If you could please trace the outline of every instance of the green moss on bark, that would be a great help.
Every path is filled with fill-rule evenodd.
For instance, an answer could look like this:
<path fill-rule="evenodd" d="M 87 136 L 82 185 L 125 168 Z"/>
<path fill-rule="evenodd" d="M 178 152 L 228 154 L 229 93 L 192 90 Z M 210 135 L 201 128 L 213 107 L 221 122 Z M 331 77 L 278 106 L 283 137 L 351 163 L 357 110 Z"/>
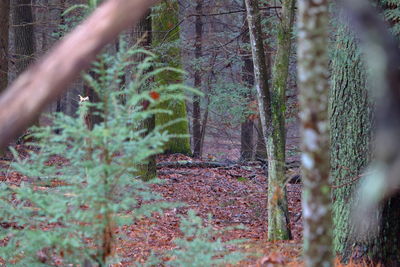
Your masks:
<path fill-rule="evenodd" d="M 161 64 L 169 67 L 180 68 L 181 66 L 180 58 L 179 37 L 180 30 L 178 24 L 178 11 L 179 9 L 177 1 L 162 1 L 155 9 L 152 21 L 153 31 L 153 46 L 159 54 Z M 189 132 L 189 128 L 187 118 L 186 104 L 184 100 L 177 100 L 161 103 L 159 108 L 167 109 L 173 112 L 170 114 L 162 114 L 156 116 L 156 125 L 162 125 L 176 119 L 185 119 L 166 128 L 170 134 L 182 135 L 186 135 L 186 137 L 180 137 L 172 138 L 165 146 L 165 153 L 174 153 L 191 154 Z M 172 72 L 164 72 L 158 75 L 157 79 L 159 83 L 164 84 L 178 83 L 182 81 L 182 76 L 180 73 Z"/>
<path fill-rule="evenodd" d="M 285 153 L 286 139 L 285 121 L 286 101 L 286 91 L 289 69 L 289 60 L 291 52 L 291 45 L 293 22 L 294 22 L 295 4 L 295 0 L 287 0 L 283 1 L 282 21 L 278 29 L 278 42 L 276 58 L 272 73 L 271 104 L 272 133 L 267 142 L 268 162 L 268 179 L 269 183 L 268 190 L 268 239 L 272 241 L 275 240 L 286 240 L 291 238 L 291 234 L 289 224 L 289 218 L 286 189 L 285 184 L 286 179 L 285 172 L 285 167 L 286 157 Z"/>

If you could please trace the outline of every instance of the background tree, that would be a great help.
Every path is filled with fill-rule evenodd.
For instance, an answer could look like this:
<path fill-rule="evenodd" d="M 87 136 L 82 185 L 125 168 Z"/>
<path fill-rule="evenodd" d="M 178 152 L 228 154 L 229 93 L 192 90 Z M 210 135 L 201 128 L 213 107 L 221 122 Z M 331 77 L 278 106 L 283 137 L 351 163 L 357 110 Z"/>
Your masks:
<path fill-rule="evenodd" d="M 273 131 L 271 115 L 271 101 L 268 83 L 268 69 L 266 63 L 261 29 L 259 5 L 257 0 L 246 0 L 247 17 L 249 28 L 252 50 L 254 69 L 255 83 L 257 91 L 257 98 L 265 144 L 271 141 L 273 135 Z M 273 222 L 268 225 L 268 238 L 271 240 L 284 239 L 288 239 L 291 237 L 286 197 L 285 189 L 274 183 L 275 181 L 270 182 L 270 172 L 268 175 L 269 182 L 268 187 L 268 222 Z M 268 152 L 268 156 L 274 156 L 269 150 Z M 272 164 L 270 158 L 268 158 L 268 164 Z"/>
<path fill-rule="evenodd" d="M 193 120 L 192 126 L 193 144 L 193 157 L 201 157 L 201 144 L 202 146 L 201 138 L 202 140 L 201 133 L 202 126 L 201 123 L 201 112 L 200 105 L 201 103 L 199 95 L 193 95 L 193 114 L 192 112 Z M 200 62 L 202 54 L 202 35 L 203 31 L 202 12 L 203 0 L 196 0 L 196 4 L 195 11 L 197 15 L 195 19 L 195 58 L 196 62 Z M 196 66 L 194 74 L 194 87 L 199 90 L 201 90 L 202 82 L 201 75 L 201 70 L 200 66 Z"/>
<path fill-rule="evenodd" d="M 0 92 L 4 90 L 8 85 L 8 79 L 9 51 L 9 30 L 10 0 L 0 0 Z"/>
<path fill-rule="evenodd" d="M 285 124 L 286 116 L 286 92 L 289 70 L 289 62 L 292 46 L 292 34 L 295 10 L 295 0 L 283 0 L 282 5 L 281 20 L 278 26 L 277 37 L 277 51 L 272 72 L 271 103 L 271 111 L 272 133 L 267 142 L 268 164 L 268 205 L 269 209 L 268 220 L 268 236 L 269 240 L 283 240 L 291 238 L 289 227 L 289 219 L 286 188 L 286 129 Z"/>
<path fill-rule="evenodd" d="M 179 43 L 180 31 L 178 21 L 179 6 L 177 1 L 161 1 L 154 10 L 152 22 L 153 33 L 153 47 L 158 50 L 162 64 L 166 66 L 179 68 L 181 64 L 180 61 L 180 54 Z M 187 137 L 172 138 L 166 145 L 165 150 L 166 153 L 176 153 L 191 154 L 189 132 L 189 128 L 187 120 L 186 106 L 185 101 L 179 100 L 175 100 L 170 102 L 164 102 L 160 104 L 160 108 L 168 110 L 171 110 L 172 114 L 158 114 L 156 117 L 156 125 L 161 125 L 177 119 L 181 119 L 180 121 L 166 128 L 170 134 L 183 135 L 187 135 Z M 166 72 L 159 75 L 157 79 L 159 83 L 166 84 L 175 83 L 182 80 L 182 75 L 175 72 Z"/>
<path fill-rule="evenodd" d="M 152 42 L 152 26 L 151 11 L 148 12 L 139 22 L 133 29 L 128 36 L 131 42 L 134 41 L 136 45 L 145 49 L 150 50 Z M 156 162 L 156 155 L 152 155 L 146 159 L 147 163 L 142 165 L 139 167 L 142 180 L 147 181 L 151 179 L 156 177 L 157 173 Z M 142 122 L 142 127 L 146 130 L 143 134 L 143 136 L 146 136 L 153 132 L 155 128 L 155 115 L 151 115 Z M 132 59 L 138 62 L 143 62 L 145 58 L 145 54 L 140 54 L 136 56 Z M 127 75 L 134 75 L 130 70 Z M 133 77 L 126 79 L 129 80 L 135 79 Z M 146 88 L 149 92 L 151 88 Z M 137 93 L 142 93 L 141 91 Z"/>
<path fill-rule="evenodd" d="M 298 76 L 300 92 L 299 99 L 301 107 L 300 118 L 302 122 L 302 144 L 303 194 L 302 202 L 304 227 L 303 235 L 304 241 L 303 246 L 305 266 L 333 266 L 332 238 L 331 203 L 329 176 L 330 167 L 329 158 L 329 132 L 328 109 L 329 75 L 328 42 L 328 27 L 329 23 L 328 8 L 328 1 L 299 0 L 298 30 Z"/>
<path fill-rule="evenodd" d="M 13 20 L 14 41 L 15 49 L 15 63 L 17 74 L 18 75 L 24 71 L 30 63 L 31 64 L 34 60 L 35 47 L 34 32 L 34 24 L 32 10 L 32 5 L 31 0 L 12 0 Z"/>
<path fill-rule="evenodd" d="M 241 138 L 240 159 L 243 161 L 247 161 L 252 159 L 253 153 L 253 148 L 254 144 L 253 135 L 254 128 L 253 121 L 249 116 L 245 116 L 244 120 L 241 124 Z M 243 61 L 242 74 L 242 80 L 249 89 L 243 96 L 247 103 L 250 103 L 253 98 L 251 93 L 251 89 L 254 85 L 254 69 L 251 55 L 249 55 L 249 51 L 244 47 L 241 51 L 243 55 L 242 56 Z M 247 17 L 243 15 L 244 21 L 244 25 L 246 32 L 242 37 L 243 46 L 250 45 L 250 37 L 248 31 L 248 26 Z M 243 5 L 244 9 L 246 8 L 244 0 Z"/>

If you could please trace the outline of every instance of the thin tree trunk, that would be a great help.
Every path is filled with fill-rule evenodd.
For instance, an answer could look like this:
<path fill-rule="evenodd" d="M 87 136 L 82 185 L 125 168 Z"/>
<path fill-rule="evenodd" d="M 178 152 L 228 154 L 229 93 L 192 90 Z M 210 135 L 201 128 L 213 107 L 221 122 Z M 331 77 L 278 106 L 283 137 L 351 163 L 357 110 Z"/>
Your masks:
<path fill-rule="evenodd" d="M 328 42 L 328 30 L 329 20 L 327 0 L 316 1 L 310 0 L 299 0 L 298 31 L 298 74 L 300 93 L 299 97 L 301 106 L 300 117 L 302 124 L 302 145 L 303 195 L 302 205 L 303 209 L 304 233 L 304 248 L 303 246 L 305 266 L 315 267 L 326 266 L 333 266 L 331 202 L 329 176 L 330 165 L 329 158 L 329 133 L 328 110 L 329 75 Z"/>
<path fill-rule="evenodd" d="M 14 33 L 15 57 L 16 63 L 15 63 L 17 74 L 18 75 L 24 71 L 34 60 L 35 47 L 34 36 L 34 30 L 32 10 L 31 0 L 13 0 L 13 27 Z"/>
<path fill-rule="evenodd" d="M 290 239 L 291 237 L 287 198 L 287 194 L 285 185 L 286 179 L 285 173 L 286 151 L 286 134 L 285 123 L 286 101 L 286 90 L 289 71 L 289 61 L 292 45 L 292 33 L 295 10 L 295 0 L 284 0 L 282 4 L 282 13 L 280 25 L 278 26 L 277 45 L 277 52 L 272 73 L 271 103 L 273 135 L 267 140 L 268 165 L 268 207 L 270 207 L 268 218 L 268 237 L 269 241 Z"/>
<path fill-rule="evenodd" d="M 249 26 L 255 77 L 255 83 L 257 91 L 257 97 L 263 134 L 264 134 L 265 144 L 272 138 L 273 130 L 271 116 L 270 95 L 268 85 L 268 69 L 266 65 L 265 58 L 262 35 L 258 2 L 257 0 L 245 0 L 247 12 L 247 17 Z M 288 221 L 289 221 L 288 214 L 285 210 L 287 211 L 287 202 L 282 200 L 286 195 L 282 192 L 285 190 L 280 190 L 275 189 L 274 194 L 279 197 L 279 201 L 270 203 L 277 206 L 268 206 L 268 218 L 273 217 L 275 222 L 271 225 L 268 225 L 268 234 L 273 233 L 270 239 L 287 239 L 291 237 Z M 275 216 L 277 208 L 278 209 L 283 212 L 278 212 L 278 216 L 282 215 L 282 217 Z M 272 196 L 268 195 L 268 199 Z M 269 194 L 271 191 L 269 188 Z"/>
<path fill-rule="evenodd" d="M 143 19 L 134 27 L 133 32 L 130 37 L 137 43 L 139 47 L 143 47 L 145 49 L 150 49 L 152 41 L 152 23 L 150 10 Z M 148 157 L 146 164 L 139 166 L 140 171 L 139 175 L 143 181 L 149 181 L 157 176 L 156 159 L 156 155 Z M 155 117 L 154 115 L 144 120 L 142 124 L 143 128 L 146 129 L 144 136 L 148 135 L 150 133 L 155 129 Z M 135 56 L 134 60 L 139 61 L 143 61 L 146 57 L 142 54 Z M 139 39 L 142 42 L 138 42 Z"/>
<path fill-rule="evenodd" d="M 259 108 L 261 125 L 263 133 L 265 145 L 269 134 L 271 132 L 270 101 L 270 95 L 268 85 L 268 73 L 266 64 L 263 44 L 262 33 L 259 8 L 257 0 L 245 0 L 250 37 L 253 61 L 254 70 L 254 74 L 255 84 L 257 92 L 257 100 Z"/>
<path fill-rule="evenodd" d="M 200 96 L 196 94 L 193 97 L 193 123 L 192 127 L 193 141 L 193 156 L 197 158 L 201 156 L 201 143 L 202 145 L 201 138 L 202 140 L 201 133 L 201 115 Z M 195 21 L 195 56 L 196 62 L 200 62 L 202 54 L 202 41 L 203 27 L 202 16 L 196 16 Z M 194 86 L 197 90 L 201 90 L 202 81 L 201 78 L 201 70 L 199 66 L 195 66 L 194 79 Z M 197 0 L 196 5 L 196 9 L 195 7 L 196 14 L 202 14 L 202 10 L 203 0 Z"/>
<path fill-rule="evenodd" d="M 0 93 L 8 86 L 8 80 L 9 52 L 9 30 L 10 0 L 0 0 Z"/>
<path fill-rule="evenodd" d="M 247 116 L 241 124 L 241 139 L 240 160 L 244 161 L 248 161 L 252 159 L 253 153 L 254 142 L 253 138 L 254 134 L 253 132 L 254 128 L 253 121 Z M 248 92 L 244 96 L 246 103 L 250 103 L 254 97 L 251 94 L 251 90 L 254 85 L 254 69 L 252 60 L 251 56 L 247 55 L 248 51 L 243 48 L 243 53 L 242 58 L 244 62 L 242 70 L 242 78 L 244 85 L 248 88 Z M 248 33 L 244 34 L 243 33 L 242 42 L 247 45 L 250 44 L 250 37 Z M 248 28 L 246 16 L 244 16 L 245 24 L 244 26 Z"/>

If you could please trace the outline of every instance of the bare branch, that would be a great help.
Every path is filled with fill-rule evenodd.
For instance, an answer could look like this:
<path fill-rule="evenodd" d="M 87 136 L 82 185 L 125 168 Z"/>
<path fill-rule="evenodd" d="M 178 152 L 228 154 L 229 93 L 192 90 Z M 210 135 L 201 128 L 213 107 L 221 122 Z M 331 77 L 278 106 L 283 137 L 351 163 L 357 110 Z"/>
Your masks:
<path fill-rule="evenodd" d="M 122 30 L 137 23 L 147 11 L 158 0 L 109 0 L 103 4 L 85 21 L 56 45 L 47 55 L 27 69 L 0 97 L 0 147 L 4 148 L 8 143 L 32 123 L 46 106 L 61 95 L 79 74 L 83 70 L 89 67 L 90 63 L 106 44 L 114 40 Z"/>

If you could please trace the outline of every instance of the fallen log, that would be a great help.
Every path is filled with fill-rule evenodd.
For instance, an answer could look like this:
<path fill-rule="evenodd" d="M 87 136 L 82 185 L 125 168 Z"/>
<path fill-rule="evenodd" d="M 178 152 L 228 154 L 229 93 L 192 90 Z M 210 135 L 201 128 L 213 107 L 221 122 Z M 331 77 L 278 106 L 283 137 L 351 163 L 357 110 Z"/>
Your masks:
<path fill-rule="evenodd" d="M 222 162 L 210 162 L 190 161 L 173 161 L 171 162 L 163 162 L 157 163 L 157 168 L 164 168 L 162 167 L 171 168 L 214 168 L 229 167 L 233 167 L 237 165 L 237 164 Z"/>

